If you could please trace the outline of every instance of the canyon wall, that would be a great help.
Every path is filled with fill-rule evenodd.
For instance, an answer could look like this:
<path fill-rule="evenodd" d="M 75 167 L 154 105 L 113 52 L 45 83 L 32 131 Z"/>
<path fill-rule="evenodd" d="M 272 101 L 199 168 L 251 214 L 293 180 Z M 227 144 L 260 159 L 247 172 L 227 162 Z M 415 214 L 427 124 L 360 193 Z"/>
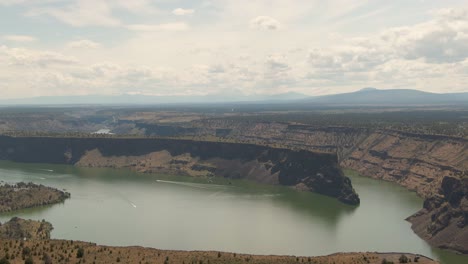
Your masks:
<path fill-rule="evenodd" d="M 333 153 L 337 154 L 341 167 L 354 170 L 365 176 L 394 182 L 416 192 L 425 199 L 424 208 L 409 219 L 415 232 L 434 246 L 468 254 L 468 230 L 466 226 L 468 219 L 468 139 L 437 135 L 427 135 L 388 130 L 374 130 L 363 128 L 339 127 L 319 127 L 311 125 L 270 122 L 236 122 L 228 120 L 202 120 L 193 123 L 193 127 L 199 127 L 199 135 L 208 135 L 260 144 L 282 146 L 289 148 Z"/>
<path fill-rule="evenodd" d="M 363 128 L 341 127 L 319 127 L 311 125 L 270 122 L 238 122 L 227 120 L 202 120 L 194 122 L 192 126 L 199 127 L 199 135 L 212 135 L 221 134 L 223 138 L 266 145 L 279 146 L 287 148 L 333 153 L 337 154 L 340 165 L 344 168 L 354 169 L 364 176 L 395 182 L 418 193 L 421 197 L 426 198 L 438 193 L 441 185 L 442 179 L 447 176 L 461 177 L 468 169 L 468 139 L 444 136 L 416 134 L 387 130 L 374 130 Z"/>
<path fill-rule="evenodd" d="M 423 208 L 418 212 L 407 219 L 412 225 L 413 230 L 421 237 L 429 242 L 433 246 L 445 249 L 449 249 L 466 254 L 468 254 L 468 228 L 465 227 L 468 225 L 468 178 L 465 177 L 461 179 L 452 177 L 445 177 L 442 182 L 441 192 L 425 200 Z"/>
<path fill-rule="evenodd" d="M 124 138 L 74 138 L 52 137 L 14 137 L 0 136 L 0 159 L 25 162 L 71 164 L 78 166 L 128 168 L 144 172 L 174 173 L 195 176 L 216 176 L 228 178 L 246 178 L 257 182 L 290 186 L 303 190 L 311 191 L 338 198 L 342 202 L 355 205 L 359 203 L 359 198 L 352 187 L 349 178 L 344 176 L 337 163 L 337 155 L 322 153 L 316 153 L 305 150 L 294 150 L 274 148 L 249 144 L 166 139 Z"/>

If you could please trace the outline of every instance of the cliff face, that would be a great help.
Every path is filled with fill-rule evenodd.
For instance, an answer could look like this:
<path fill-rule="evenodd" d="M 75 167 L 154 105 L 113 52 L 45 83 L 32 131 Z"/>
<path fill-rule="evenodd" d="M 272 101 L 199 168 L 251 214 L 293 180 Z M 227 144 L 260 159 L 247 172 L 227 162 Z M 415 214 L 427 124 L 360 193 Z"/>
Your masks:
<path fill-rule="evenodd" d="M 386 131 L 379 131 L 371 134 L 364 140 L 346 157 L 341 162 L 341 166 L 353 169 L 366 176 L 395 182 L 411 190 L 415 191 L 421 196 L 425 198 L 429 197 L 438 192 L 444 177 L 451 176 L 459 177 L 468 167 L 468 144 L 467 140 L 445 137 L 429 136 L 408 134 Z"/>
<path fill-rule="evenodd" d="M 270 145 L 279 145 L 291 148 L 334 153 L 338 155 L 339 163 L 342 167 L 355 170 L 365 176 L 395 182 L 411 190 L 416 191 L 422 198 L 430 197 L 433 193 L 437 193 L 443 178 L 447 176 L 461 176 L 468 168 L 468 139 L 443 136 L 424 135 L 385 130 L 375 130 L 345 127 L 318 127 L 311 125 L 292 124 L 268 122 L 260 122 L 254 123 L 219 120 L 204 120 L 194 124 L 204 127 L 199 133 L 211 135 L 220 134 L 224 137 Z"/>
<path fill-rule="evenodd" d="M 423 209 L 407 219 L 412 223 L 413 230 L 420 236 L 426 240 L 433 246 L 457 251 L 468 255 L 468 229 L 464 227 L 468 226 L 468 178 L 444 177 L 439 193 L 437 193 L 425 200 Z"/>
<path fill-rule="evenodd" d="M 341 127 L 318 127 L 311 125 L 292 124 L 269 122 L 259 122 L 253 123 L 224 120 L 204 120 L 195 122 L 195 126 L 199 125 L 200 135 L 217 135 L 223 137 L 270 145 L 278 145 L 315 151 L 322 151 L 336 153 L 339 159 L 339 163 L 342 167 L 355 170 L 365 176 L 394 182 L 416 192 L 422 197 L 426 199 L 424 209 L 410 219 L 416 233 L 437 247 L 447 248 L 468 254 L 468 230 L 465 225 L 468 213 L 468 201 L 464 198 L 459 201 L 453 197 L 466 197 L 466 191 L 460 191 L 461 186 L 466 186 L 466 179 L 461 181 L 468 170 L 468 140 L 464 138 L 417 134 L 385 130 L 377 130 Z M 461 184 L 448 184 L 455 181 Z M 456 196 L 449 194 L 456 192 Z"/>
<path fill-rule="evenodd" d="M 126 167 L 145 172 L 168 172 L 195 176 L 208 175 L 230 178 L 246 178 L 260 182 L 290 186 L 294 186 L 299 189 L 307 190 L 338 198 L 342 202 L 350 204 L 359 204 L 359 199 L 351 185 L 350 179 L 344 176 L 337 163 L 337 155 L 327 154 L 321 154 L 303 150 L 297 151 L 247 144 L 224 143 L 166 139 L 153 139 L 91 138 L 12 137 L 0 137 L 0 158 L 20 162 L 57 163 L 101 167 Z"/>

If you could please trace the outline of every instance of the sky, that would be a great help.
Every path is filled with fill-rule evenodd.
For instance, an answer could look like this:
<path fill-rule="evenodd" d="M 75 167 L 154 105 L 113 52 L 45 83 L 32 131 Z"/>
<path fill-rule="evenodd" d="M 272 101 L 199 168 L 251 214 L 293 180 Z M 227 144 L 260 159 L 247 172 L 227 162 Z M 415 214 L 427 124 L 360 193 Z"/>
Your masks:
<path fill-rule="evenodd" d="M 417 89 L 435 93 L 456 92 L 468 92 L 468 1 L 464 0 L 328 0 L 67 0 L 0 0 L 0 95 L 2 99 L 45 96 L 141 94 L 146 95 L 194 95 L 215 94 L 228 96 L 241 93 L 246 95 L 296 92 L 311 95 L 321 95 L 355 91 L 364 87 Z"/>

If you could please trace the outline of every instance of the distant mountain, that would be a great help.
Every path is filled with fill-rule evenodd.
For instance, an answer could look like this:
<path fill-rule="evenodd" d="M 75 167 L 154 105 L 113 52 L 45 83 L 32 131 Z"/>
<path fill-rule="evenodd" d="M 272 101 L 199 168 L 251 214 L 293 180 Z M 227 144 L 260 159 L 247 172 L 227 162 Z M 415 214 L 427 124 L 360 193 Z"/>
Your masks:
<path fill-rule="evenodd" d="M 309 103 L 329 105 L 408 105 L 422 105 L 445 104 L 468 104 L 468 93 L 448 93 L 442 94 L 425 92 L 417 90 L 405 89 L 394 89 L 382 90 L 374 88 L 365 88 L 355 92 L 330 95 L 311 97 L 299 101 L 303 103 Z"/>
<path fill-rule="evenodd" d="M 270 95 L 251 95 L 247 96 L 240 93 L 220 94 L 193 96 L 159 96 L 137 95 L 97 95 L 75 96 L 50 96 L 27 98 L 0 100 L 0 105 L 146 105 L 163 104 L 186 103 L 213 103 L 236 102 L 280 102 L 303 99 L 309 96 L 298 93 L 290 92 L 288 93 Z"/>
<path fill-rule="evenodd" d="M 281 105 L 286 108 L 299 106 L 304 107 L 309 107 L 325 105 L 334 105 L 357 106 L 363 105 L 372 106 L 436 105 L 457 104 L 468 104 L 468 93 L 450 93 L 440 94 L 408 89 L 392 89 L 384 90 L 368 87 L 355 92 L 329 95 L 311 97 L 303 94 L 292 92 L 270 95 L 244 95 L 238 91 L 233 91 L 225 93 L 217 94 L 194 96 L 159 96 L 137 95 L 117 95 L 113 96 L 99 95 L 73 96 L 52 96 L 4 100 L 0 100 L 0 105 L 114 105 L 155 105 L 178 104 L 206 104 L 241 103 L 270 104 Z"/>

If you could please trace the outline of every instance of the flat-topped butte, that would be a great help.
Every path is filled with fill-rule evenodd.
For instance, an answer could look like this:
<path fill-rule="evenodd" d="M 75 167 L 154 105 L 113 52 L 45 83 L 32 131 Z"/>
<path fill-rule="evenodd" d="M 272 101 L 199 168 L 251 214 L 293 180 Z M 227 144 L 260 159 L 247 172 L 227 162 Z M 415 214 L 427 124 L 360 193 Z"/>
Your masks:
<path fill-rule="evenodd" d="M 25 183 L 21 182 L 14 184 L 0 184 L 0 213 L 10 212 L 22 209 L 53 204 L 62 202 L 70 197 L 70 193 L 59 190 L 54 188 L 32 183 Z"/>

